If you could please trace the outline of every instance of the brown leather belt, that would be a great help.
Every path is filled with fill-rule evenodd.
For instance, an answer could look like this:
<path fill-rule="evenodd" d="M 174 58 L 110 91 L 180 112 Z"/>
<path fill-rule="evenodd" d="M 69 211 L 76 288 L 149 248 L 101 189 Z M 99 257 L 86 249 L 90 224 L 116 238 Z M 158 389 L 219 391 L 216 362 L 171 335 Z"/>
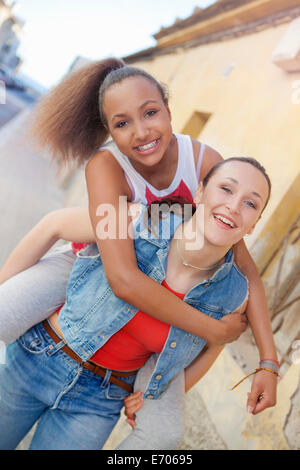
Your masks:
<path fill-rule="evenodd" d="M 71 349 L 66 345 L 61 348 L 62 352 L 63 351 L 69 356 L 81 365 L 82 367 L 103 378 L 105 378 L 107 370 L 104 368 L 90 361 L 84 361 Z M 133 387 L 129 384 L 118 378 L 119 377 L 125 377 L 129 376 L 136 375 L 137 371 L 128 371 L 124 372 L 118 371 L 112 371 L 109 381 L 131 393 L 133 392 Z M 57 344 L 62 340 L 55 332 L 51 327 L 47 320 L 43 320 L 43 326 L 48 334 L 53 340 Z"/>

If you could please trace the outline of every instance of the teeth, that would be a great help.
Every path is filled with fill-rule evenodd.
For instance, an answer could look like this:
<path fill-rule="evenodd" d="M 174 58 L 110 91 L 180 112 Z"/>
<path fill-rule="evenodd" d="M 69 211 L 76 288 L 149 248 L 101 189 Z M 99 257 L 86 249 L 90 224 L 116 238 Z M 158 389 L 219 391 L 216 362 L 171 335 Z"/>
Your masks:
<path fill-rule="evenodd" d="M 228 225 L 233 228 L 235 227 L 233 223 L 231 221 L 224 217 L 219 215 L 215 215 L 214 217 L 220 220 L 224 223 Z"/>
<path fill-rule="evenodd" d="M 147 150 L 152 148 L 156 145 L 157 141 L 158 140 L 156 140 L 152 142 L 143 146 L 137 147 L 138 150 L 141 151 Z"/>

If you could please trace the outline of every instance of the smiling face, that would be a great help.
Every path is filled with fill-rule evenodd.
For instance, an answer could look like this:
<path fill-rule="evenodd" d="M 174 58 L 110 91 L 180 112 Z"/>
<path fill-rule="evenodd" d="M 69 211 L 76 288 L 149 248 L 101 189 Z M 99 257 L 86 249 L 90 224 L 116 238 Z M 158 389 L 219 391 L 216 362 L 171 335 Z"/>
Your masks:
<path fill-rule="evenodd" d="M 106 91 L 103 104 L 103 109 L 110 134 L 121 152 L 127 156 L 134 163 L 138 170 L 140 166 L 149 167 L 154 166 L 158 164 L 166 153 L 172 137 L 171 117 L 169 109 L 156 85 L 146 78 L 141 76 L 133 76 L 125 79 L 120 82 L 113 85 Z"/>
<path fill-rule="evenodd" d="M 211 177 L 204 188 L 200 186 L 195 197 L 195 202 L 204 204 L 204 238 L 210 243 L 216 246 L 225 246 L 230 247 L 243 238 L 246 234 L 250 234 L 253 230 L 267 201 L 269 193 L 269 189 L 267 181 L 262 172 L 249 163 L 238 161 L 231 161 L 220 166 Z"/>

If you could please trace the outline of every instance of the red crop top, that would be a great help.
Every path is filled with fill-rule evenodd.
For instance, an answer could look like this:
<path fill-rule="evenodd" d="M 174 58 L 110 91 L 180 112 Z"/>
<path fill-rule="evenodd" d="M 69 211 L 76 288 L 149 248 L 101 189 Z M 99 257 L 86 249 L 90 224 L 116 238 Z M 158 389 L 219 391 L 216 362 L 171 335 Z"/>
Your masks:
<path fill-rule="evenodd" d="M 133 370 L 142 367 L 150 356 L 154 353 L 161 353 L 169 333 L 170 325 L 150 316 L 142 311 L 138 311 L 133 318 L 109 339 L 90 359 L 92 361 L 106 368 L 116 370 Z M 174 292 L 164 280 L 162 285 L 183 300 L 185 294 Z M 57 313 L 61 310 L 61 306 Z"/>

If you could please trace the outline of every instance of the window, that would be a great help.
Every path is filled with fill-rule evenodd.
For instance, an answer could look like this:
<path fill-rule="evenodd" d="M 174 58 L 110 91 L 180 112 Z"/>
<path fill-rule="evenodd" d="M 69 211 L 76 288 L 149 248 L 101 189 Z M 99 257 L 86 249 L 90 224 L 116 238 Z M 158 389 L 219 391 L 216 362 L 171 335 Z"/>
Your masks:
<path fill-rule="evenodd" d="M 198 137 L 211 115 L 210 113 L 205 113 L 197 111 L 195 111 L 185 125 L 182 131 L 183 134 L 186 134 L 191 136 L 191 137 L 196 139 Z"/>

